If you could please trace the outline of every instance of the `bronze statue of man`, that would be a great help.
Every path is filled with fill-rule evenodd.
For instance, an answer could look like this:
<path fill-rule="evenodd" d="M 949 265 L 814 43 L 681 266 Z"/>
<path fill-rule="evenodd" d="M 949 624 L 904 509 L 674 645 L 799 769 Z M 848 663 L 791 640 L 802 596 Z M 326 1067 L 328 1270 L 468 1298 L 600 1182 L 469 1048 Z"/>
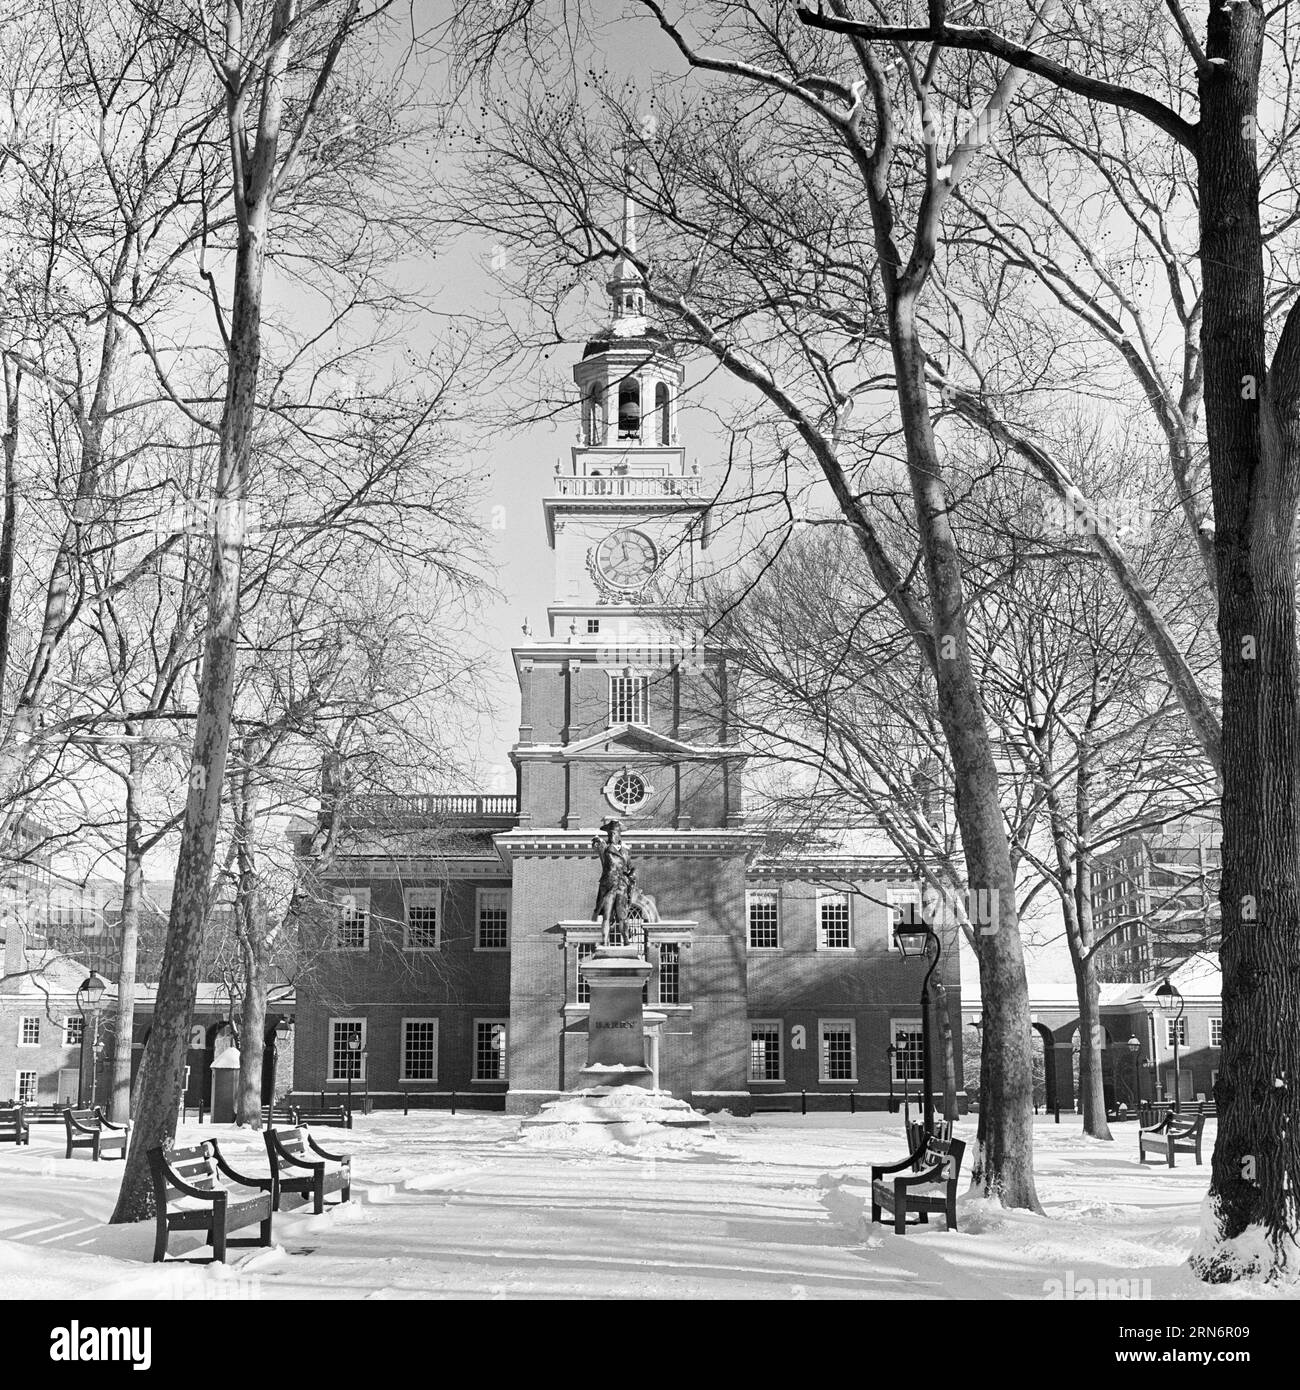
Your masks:
<path fill-rule="evenodd" d="M 630 854 L 621 841 L 621 822 L 613 817 L 601 822 L 601 830 L 607 833 L 603 840 L 599 835 L 593 838 L 592 847 L 601 857 L 601 872 L 593 920 L 602 923 L 602 941 L 603 945 L 624 944 L 626 937 L 626 923 L 629 893 Z"/>

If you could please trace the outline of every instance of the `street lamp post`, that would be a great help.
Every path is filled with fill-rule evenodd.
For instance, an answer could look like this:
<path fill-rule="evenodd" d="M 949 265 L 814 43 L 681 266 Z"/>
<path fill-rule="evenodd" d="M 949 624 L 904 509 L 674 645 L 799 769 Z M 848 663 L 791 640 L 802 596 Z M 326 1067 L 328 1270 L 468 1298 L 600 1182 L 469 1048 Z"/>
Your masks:
<path fill-rule="evenodd" d="M 898 1048 L 891 1043 L 885 1050 L 889 1088 L 888 1110 L 890 1114 L 897 1113 L 897 1107 L 894 1092 L 894 1061 Z"/>
<path fill-rule="evenodd" d="M 1167 977 L 1155 991 L 1155 998 L 1163 1016 L 1173 1020 L 1174 1082 L 1173 1093 L 1173 1113 L 1178 1113 L 1180 1109 L 1179 1041 L 1182 1020 L 1185 1008 L 1185 1000 Z"/>
<path fill-rule="evenodd" d="M 75 996 L 82 1023 L 79 1059 L 78 1108 L 82 1104 L 85 1069 L 84 1062 L 86 1023 L 86 1013 L 89 1008 L 92 1019 L 90 1090 L 90 1108 L 94 1107 L 96 1099 L 96 1076 L 98 1056 L 99 1010 L 106 987 L 105 983 L 92 967 L 89 975 L 78 988 Z"/>
<path fill-rule="evenodd" d="M 357 1067 L 359 1055 L 362 1049 L 362 1040 L 359 1033 L 350 1033 L 347 1039 L 347 1048 L 350 1054 L 347 1078 L 347 1106 L 349 1118 L 352 1112 L 352 1088 L 353 1074 Z"/>
<path fill-rule="evenodd" d="M 1141 1097 L 1140 1074 L 1138 1060 L 1138 1055 L 1141 1045 L 1140 1040 L 1132 1035 L 1127 1041 L 1126 1046 L 1134 1063 L 1134 1113 L 1137 1114 L 1141 1105 Z"/>
<path fill-rule="evenodd" d="M 932 1085 L 931 1030 L 929 1000 L 930 980 L 940 960 L 942 949 L 941 941 L 914 904 L 903 904 L 899 921 L 894 930 L 895 941 L 904 958 L 926 956 L 931 940 L 936 945 L 934 959 L 924 977 L 921 994 L 922 1033 L 923 1107 L 925 1135 L 934 1135 L 934 1111 Z"/>

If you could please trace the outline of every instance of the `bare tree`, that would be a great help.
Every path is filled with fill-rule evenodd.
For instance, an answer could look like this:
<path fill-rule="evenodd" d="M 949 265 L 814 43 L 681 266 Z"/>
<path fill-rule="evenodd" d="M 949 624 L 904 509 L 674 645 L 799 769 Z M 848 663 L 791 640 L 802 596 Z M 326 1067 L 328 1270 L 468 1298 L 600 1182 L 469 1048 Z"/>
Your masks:
<path fill-rule="evenodd" d="M 1285 144 L 1294 147 L 1294 116 L 1290 101 L 1295 19 L 1289 4 L 1266 7 L 1262 0 L 1207 6 L 1203 40 L 1180 3 L 1124 14 L 1120 23 L 1076 9 L 1049 35 L 1034 33 L 1021 43 L 996 27 L 954 24 L 941 0 L 910 23 L 862 22 L 835 0 L 826 12 L 799 11 L 808 26 L 842 33 L 853 48 L 921 55 L 932 68 L 982 53 L 1091 103 L 1132 110 L 1177 146 L 1195 170 L 1200 238 L 1201 344 L 1206 436 L 1212 495 L 1222 701 L 1223 859 L 1222 877 L 1224 1048 L 1216 1095 L 1220 1118 L 1212 1170 L 1213 1224 L 1191 1262 L 1208 1282 L 1281 1274 L 1293 1264 L 1298 1222 L 1293 1194 L 1300 1185 L 1300 1135 L 1285 1081 L 1300 1069 L 1300 988 L 1290 964 L 1300 948 L 1300 730 L 1296 717 L 1298 669 L 1295 608 L 1295 517 L 1300 495 L 1300 302 L 1293 297 L 1269 353 L 1271 295 L 1265 278 L 1264 180 L 1279 172 L 1276 159 L 1260 159 L 1261 73 L 1284 91 Z M 1145 64 L 1148 54 L 1163 54 L 1170 34 L 1179 42 L 1178 65 Z M 1269 1256 L 1233 1243 L 1253 1227 L 1267 1237 Z"/>

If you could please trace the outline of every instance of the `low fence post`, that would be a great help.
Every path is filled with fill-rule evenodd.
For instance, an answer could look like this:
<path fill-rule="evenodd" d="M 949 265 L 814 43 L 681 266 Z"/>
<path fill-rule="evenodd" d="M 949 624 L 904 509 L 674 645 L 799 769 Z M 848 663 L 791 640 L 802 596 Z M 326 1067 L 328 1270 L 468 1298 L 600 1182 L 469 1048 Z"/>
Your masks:
<path fill-rule="evenodd" d="M 456 1114 L 456 1092 L 453 1090 L 451 1094 L 451 1114 Z"/>
<path fill-rule="evenodd" d="M 806 1089 L 801 1091 L 801 1115 L 807 1116 L 807 1094 Z"/>
<path fill-rule="evenodd" d="M 856 1113 L 856 1093 L 851 1090 L 849 1094 L 850 1104 L 850 1113 L 851 1115 Z"/>

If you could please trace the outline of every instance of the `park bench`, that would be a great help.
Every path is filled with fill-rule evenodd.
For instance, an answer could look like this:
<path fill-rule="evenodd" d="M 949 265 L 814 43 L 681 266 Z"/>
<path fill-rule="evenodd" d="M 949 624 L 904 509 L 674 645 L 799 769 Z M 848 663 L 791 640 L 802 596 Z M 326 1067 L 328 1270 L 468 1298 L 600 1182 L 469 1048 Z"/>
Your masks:
<path fill-rule="evenodd" d="M 130 1128 L 130 1121 L 117 1125 L 107 1120 L 99 1107 L 87 1110 L 64 1109 L 63 1115 L 67 1138 L 66 1158 L 72 1158 L 74 1148 L 87 1147 L 91 1149 L 93 1161 L 97 1161 L 103 1156 L 116 1152 L 125 1160 Z"/>
<path fill-rule="evenodd" d="M 296 1127 L 286 1131 L 271 1129 L 263 1133 L 271 1167 L 272 1197 L 273 1209 L 279 1210 L 281 1197 L 285 1192 L 301 1194 L 305 1198 L 313 1198 L 315 1215 L 323 1212 L 325 1194 L 332 1192 L 341 1192 L 340 1204 L 350 1200 L 351 1174 L 350 1170 L 351 1156 L 331 1153 L 319 1146 L 306 1128 Z M 340 1165 L 331 1171 L 326 1164 Z M 290 1171 L 298 1169 L 306 1170 L 301 1173 Z"/>
<path fill-rule="evenodd" d="M 345 1104 L 330 1108 L 325 1106 L 311 1107 L 294 1104 L 288 1107 L 291 1117 L 289 1123 L 291 1127 L 306 1125 L 318 1127 L 329 1127 L 352 1128 L 352 1112 Z"/>
<path fill-rule="evenodd" d="M 920 1223 L 928 1223 L 929 1212 L 944 1212 L 947 1230 L 957 1230 L 956 1193 L 964 1147 L 963 1141 L 930 1136 L 918 1151 L 891 1165 L 873 1165 L 871 1169 L 872 1223 L 880 1223 L 882 1205 L 893 1211 L 895 1232 L 900 1235 L 906 1232 L 908 1212 L 916 1212 Z M 890 1182 L 886 1176 L 900 1174 L 909 1169 L 908 1176 L 893 1176 Z"/>
<path fill-rule="evenodd" d="M 69 1106 L 70 1102 L 66 1101 L 62 1104 L 56 1104 L 29 1106 L 24 1107 L 27 1123 L 37 1125 L 62 1123 L 65 1109 Z"/>
<path fill-rule="evenodd" d="M 1170 1168 L 1175 1167 L 1175 1153 L 1194 1153 L 1196 1165 L 1202 1164 L 1201 1147 L 1205 1116 L 1199 1113 L 1186 1115 L 1170 1112 L 1158 1125 L 1139 1130 L 1139 1156 L 1141 1164 L 1145 1165 L 1145 1156 L 1148 1151 L 1157 1152 L 1165 1157 Z"/>
<path fill-rule="evenodd" d="M 207 1234 L 207 1243 L 212 1247 L 214 1262 L 225 1262 L 227 1243 L 270 1245 L 272 1237 L 272 1198 L 268 1191 L 256 1190 L 252 1196 L 234 1195 L 217 1181 L 220 1173 L 242 1186 L 255 1189 L 264 1187 L 268 1180 L 244 1177 L 223 1160 L 213 1142 L 181 1149 L 156 1147 L 147 1151 L 154 1188 L 157 1228 L 153 1260 L 158 1263 L 167 1259 L 169 1235 L 174 1230 L 204 1230 Z M 256 1223 L 261 1226 L 258 1241 L 229 1241 L 229 1232 Z"/>
<path fill-rule="evenodd" d="M 27 1120 L 22 1106 L 0 1108 L 0 1142 L 12 1142 L 16 1145 L 30 1145 L 30 1134 Z"/>

